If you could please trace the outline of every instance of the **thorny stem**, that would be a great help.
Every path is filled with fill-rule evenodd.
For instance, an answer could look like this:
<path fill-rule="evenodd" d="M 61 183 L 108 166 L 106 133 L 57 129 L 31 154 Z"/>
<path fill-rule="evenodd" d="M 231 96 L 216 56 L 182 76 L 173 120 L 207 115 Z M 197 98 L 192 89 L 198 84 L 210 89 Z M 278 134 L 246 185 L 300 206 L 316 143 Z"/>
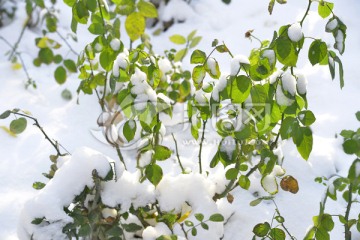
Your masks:
<path fill-rule="evenodd" d="M 199 171 L 201 175 L 202 173 L 202 162 L 201 157 L 202 153 L 202 149 L 205 133 L 205 129 L 207 121 L 208 120 L 203 120 L 203 124 L 202 135 L 200 143 L 199 154 L 198 153 L 199 165 Z"/>
<path fill-rule="evenodd" d="M 55 149 L 57 153 L 58 156 L 64 156 L 71 153 L 67 152 L 67 154 L 64 154 L 60 152 L 59 145 L 56 140 L 55 142 L 49 138 L 49 137 L 40 125 L 37 119 L 26 114 L 19 113 L 17 112 L 11 111 L 13 114 L 25 117 L 33 120 L 34 121 L 34 125 L 37 126 L 45 137 L 46 141 L 47 139 Z"/>
<path fill-rule="evenodd" d="M 305 13 L 301 21 L 300 22 L 301 27 L 302 26 L 304 21 L 306 18 L 310 9 L 312 2 L 312 0 L 309 0 L 307 8 Z"/>
<path fill-rule="evenodd" d="M 348 195 L 348 202 L 345 214 L 345 225 L 344 223 L 345 231 L 345 240 L 351 240 L 351 233 L 349 225 L 349 219 L 350 211 L 352 203 L 352 198 L 353 184 L 351 183 L 349 184 Z"/>
<path fill-rule="evenodd" d="M 181 169 L 183 174 L 185 173 L 185 170 L 181 162 L 179 154 L 177 142 L 175 138 L 173 133 L 171 133 L 173 139 L 175 144 L 176 155 Z"/>
<path fill-rule="evenodd" d="M 92 205 L 91 206 L 89 210 L 90 210 L 90 212 L 98 208 L 98 203 L 100 202 L 101 188 L 101 181 L 99 177 L 98 173 L 96 169 L 94 169 L 92 173 L 94 184 L 95 194 Z M 98 237 L 98 233 L 95 233 L 95 235 L 93 230 L 91 235 L 93 235 L 92 238 L 93 239 L 97 239 Z M 91 227 L 92 229 L 96 229 L 96 223 L 93 223 Z"/>

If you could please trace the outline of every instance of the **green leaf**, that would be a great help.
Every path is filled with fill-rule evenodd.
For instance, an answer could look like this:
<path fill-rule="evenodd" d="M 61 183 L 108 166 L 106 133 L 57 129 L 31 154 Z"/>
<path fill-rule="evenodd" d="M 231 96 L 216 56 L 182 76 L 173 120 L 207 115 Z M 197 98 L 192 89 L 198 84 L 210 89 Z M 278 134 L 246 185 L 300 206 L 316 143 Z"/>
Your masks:
<path fill-rule="evenodd" d="M 189 46 L 191 48 L 193 48 L 199 44 L 199 43 L 202 39 L 202 37 L 200 36 L 193 38 Z"/>
<path fill-rule="evenodd" d="M 250 206 L 256 206 L 261 203 L 263 199 L 261 198 L 257 198 L 259 199 L 256 199 L 250 202 Z"/>
<path fill-rule="evenodd" d="M 66 4 L 70 7 L 74 7 L 73 6 L 76 2 L 76 0 L 63 0 L 65 4 Z"/>
<path fill-rule="evenodd" d="M 55 80 L 56 80 L 58 84 L 62 84 L 65 83 L 67 77 L 66 75 L 66 71 L 64 67 L 62 66 L 58 66 L 55 71 L 54 74 Z"/>
<path fill-rule="evenodd" d="M 202 222 L 201 225 L 202 228 L 206 230 L 209 230 L 209 227 L 206 223 Z"/>
<path fill-rule="evenodd" d="M 138 12 L 134 12 L 129 15 L 128 16 L 125 21 L 125 28 L 127 33 L 131 40 L 132 41 L 134 41 L 138 39 L 145 31 L 146 24 L 145 19 L 142 14 L 141 14 Z"/>
<path fill-rule="evenodd" d="M 204 218 L 204 215 L 200 213 L 196 213 L 195 215 L 194 213 L 195 218 L 199 221 L 202 222 Z"/>
<path fill-rule="evenodd" d="M 199 50 L 194 50 L 191 56 L 190 61 L 191 64 L 204 64 L 206 59 L 206 55 L 203 51 Z"/>
<path fill-rule="evenodd" d="M 284 140 L 290 138 L 292 135 L 292 127 L 295 121 L 296 120 L 292 117 L 286 117 L 282 122 L 281 124 L 280 131 L 281 138 Z"/>
<path fill-rule="evenodd" d="M 51 32 L 56 32 L 57 28 L 57 19 L 55 17 L 49 16 L 50 17 L 46 17 L 46 26 L 50 33 Z"/>
<path fill-rule="evenodd" d="M 209 221 L 216 222 L 222 222 L 224 221 L 224 217 L 220 214 L 216 213 L 216 214 L 211 215 L 209 219 Z"/>
<path fill-rule="evenodd" d="M 215 79 L 219 79 L 221 74 L 218 62 L 213 58 L 208 58 L 206 64 L 204 65 L 205 67 L 206 72 L 213 78 Z"/>
<path fill-rule="evenodd" d="M 113 65 L 113 63 L 116 57 L 116 53 L 113 51 L 109 49 L 106 50 L 101 52 L 100 55 L 100 64 L 105 70 L 110 71 L 112 69 Z"/>
<path fill-rule="evenodd" d="M 274 228 L 270 230 L 270 237 L 275 240 L 285 240 L 286 238 L 285 232 L 281 229 L 277 228 Z"/>
<path fill-rule="evenodd" d="M 73 16 L 78 23 L 85 24 L 87 23 L 89 17 L 89 13 L 85 4 L 83 1 L 79 1 L 74 5 L 72 11 L 73 9 Z"/>
<path fill-rule="evenodd" d="M 44 217 L 42 218 L 35 218 L 31 223 L 35 225 L 38 225 L 42 223 L 45 218 Z"/>
<path fill-rule="evenodd" d="M 170 41 L 176 44 L 177 44 L 181 45 L 186 43 L 186 38 L 183 36 L 178 34 L 174 34 L 176 35 L 173 35 L 169 37 Z"/>
<path fill-rule="evenodd" d="M 146 167 L 145 171 L 145 175 L 148 180 L 154 185 L 157 186 L 160 181 L 161 181 L 163 174 L 163 172 L 160 166 L 156 164 L 150 164 Z"/>
<path fill-rule="evenodd" d="M 313 142 L 312 132 L 310 128 L 308 127 L 300 127 L 296 134 L 301 136 L 298 136 L 298 138 L 302 140 L 301 141 L 296 143 L 298 151 L 302 157 L 307 161 L 312 150 Z"/>
<path fill-rule="evenodd" d="M 276 56 L 279 62 L 285 65 L 290 66 L 296 66 L 298 55 L 295 49 L 294 45 L 288 37 L 282 36 L 277 39 L 275 43 L 275 50 Z"/>
<path fill-rule="evenodd" d="M 308 126 L 312 125 L 315 121 L 316 120 L 315 116 L 312 111 L 308 110 L 304 110 L 306 111 L 301 111 L 298 115 L 299 120 L 303 125 Z"/>
<path fill-rule="evenodd" d="M 49 64 L 53 61 L 54 56 L 53 51 L 49 48 L 43 48 L 41 49 L 40 50 L 38 56 L 42 63 Z"/>
<path fill-rule="evenodd" d="M 308 57 L 311 64 L 314 65 L 318 63 L 321 63 L 326 57 L 326 60 L 328 56 L 328 52 L 326 43 L 320 40 L 314 40 L 310 46 L 308 54 Z"/>
<path fill-rule="evenodd" d="M 127 141 L 130 142 L 134 138 L 136 131 L 136 124 L 134 120 L 128 120 L 124 125 L 123 129 L 123 133 Z"/>
<path fill-rule="evenodd" d="M 197 30 L 193 30 L 189 35 L 188 33 L 187 40 L 187 41 L 191 41 L 193 39 L 197 32 Z"/>
<path fill-rule="evenodd" d="M 343 149 L 346 154 L 354 154 L 358 152 L 360 148 L 360 147 L 356 140 L 352 139 L 347 139 L 349 140 L 345 140 L 342 146 L 343 146 Z"/>
<path fill-rule="evenodd" d="M 344 74 L 342 62 L 339 57 L 336 56 L 334 59 L 336 63 L 337 62 L 339 66 L 340 84 L 341 90 L 344 86 Z"/>
<path fill-rule="evenodd" d="M 153 156 L 154 159 L 157 160 L 161 160 L 159 161 L 165 160 L 169 158 L 170 158 L 170 157 L 172 153 L 170 149 L 164 146 L 159 145 L 157 146 L 156 146 L 154 150 L 155 152 Z"/>
<path fill-rule="evenodd" d="M 179 50 L 175 55 L 174 60 L 175 62 L 182 61 L 185 56 L 187 53 L 188 49 L 186 48 Z"/>
<path fill-rule="evenodd" d="M 334 4 L 329 2 L 323 1 L 319 1 L 318 9 L 318 13 L 322 18 L 326 18 L 327 17 L 331 14 L 334 7 Z"/>
<path fill-rule="evenodd" d="M 228 94 L 230 97 L 233 103 L 243 103 L 248 97 L 250 93 L 251 87 L 251 79 L 243 75 L 240 75 L 233 79 L 231 85 L 228 85 L 227 88 Z"/>
<path fill-rule="evenodd" d="M 89 27 L 88 29 L 90 33 L 94 34 L 95 35 L 101 35 L 105 33 L 105 29 L 103 25 L 104 24 L 98 23 L 92 23 Z"/>
<path fill-rule="evenodd" d="M 32 187 L 37 190 L 39 190 L 45 187 L 47 185 L 41 182 L 36 182 L 34 183 L 33 183 Z"/>
<path fill-rule="evenodd" d="M 322 215 L 321 220 L 321 228 L 323 228 L 327 231 L 329 232 L 333 230 L 334 226 L 334 222 L 331 215 L 327 214 L 323 214 L 325 215 Z"/>
<path fill-rule="evenodd" d="M 129 223 L 131 224 L 122 224 L 122 225 L 125 230 L 125 231 L 130 232 L 134 232 L 138 231 L 142 229 L 142 227 L 134 223 Z"/>
<path fill-rule="evenodd" d="M 239 179 L 238 183 L 240 187 L 246 190 L 248 190 L 251 184 L 250 180 L 249 179 L 246 175 L 241 175 Z"/>
<path fill-rule="evenodd" d="M 62 98 L 69 101 L 70 100 L 72 99 L 72 95 L 70 91 L 68 89 L 64 89 L 61 94 Z"/>
<path fill-rule="evenodd" d="M 21 117 L 21 118 L 16 119 L 12 121 L 11 120 L 10 127 L 10 131 L 16 134 L 19 134 L 23 132 L 26 128 L 27 124 L 27 120 L 25 118 Z"/>
<path fill-rule="evenodd" d="M 191 232 L 192 236 L 196 236 L 197 234 L 197 230 L 194 226 L 191 230 Z"/>
<path fill-rule="evenodd" d="M 352 138 L 355 133 L 354 131 L 350 130 L 342 130 L 340 134 L 342 137 L 347 138 Z"/>
<path fill-rule="evenodd" d="M 271 228 L 269 223 L 267 222 L 263 223 L 260 223 L 256 225 L 253 229 L 253 232 L 256 236 L 261 237 L 265 237 L 268 233 L 270 229 Z"/>
<path fill-rule="evenodd" d="M 116 12 L 120 14 L 121 15 L 128 15 L 134 12 L 136 7 L 135 6 L 135 1 L 131 0 L 119 0 L 121 1 L 116 0 L 116 2 L 119 2 L 116 8 Z"/>
<path fill-rule="evenodd" d="M 206 74 L 206 73 L 205 69 L 203 65 L 196 65 L 198 66 L 194 67 L 192 74 L 192 78 L 194 82 L 194 84 L 197 90 L 201 88 L 202 87 L 203 79 L 205 78 Z"/>
<path fill-rule="evenodd" d="M 97 1 L 98 0 L 87 0 L 86 3 L 87 9 L 92 12 L 95 12 L 98 6 Z"/>
<path fill-rule="evenodd" d="M 225 175 L 227 180 L 231 180 L 236 179 L 239 172 L 239 170 L 235 168 L 231 168 L 227 170 Z"/>
<path fill-rule="evenodd" d="M 355 115 L 357 119 L 359 122 L 360 120 L 360 111 L 359 111 L 358 112 L 357 111 Z"/>
<path fill-rule="evenodd" d="M 154 18 L 158 17 L 157 9 L 156 8 L 151 2 L 147 2 L 142 0 L 140 0 L 137 5 L 139 12 L 145 17 L 150 18 Z"/>
<path fill-rule="evenodd" d="M 44 0 L 34 0 L 35 4 L 41 8 L 45 8 Z"/>
<path fill-rule="evenodd" d="M 66 59 L 65 61 L 64 59 L 64 64 L 67 69 L 71 72 L 75 73 L 77 72 L 77 68 L 75 63 L 74 61 L 70 59 Z"/>
<path fill-rule="evenodd" d="M 0 115 L 0 119 L 5 119 L 12 113 L 10 112 L 12 111 L 8 110 L 4 112 Z"/>

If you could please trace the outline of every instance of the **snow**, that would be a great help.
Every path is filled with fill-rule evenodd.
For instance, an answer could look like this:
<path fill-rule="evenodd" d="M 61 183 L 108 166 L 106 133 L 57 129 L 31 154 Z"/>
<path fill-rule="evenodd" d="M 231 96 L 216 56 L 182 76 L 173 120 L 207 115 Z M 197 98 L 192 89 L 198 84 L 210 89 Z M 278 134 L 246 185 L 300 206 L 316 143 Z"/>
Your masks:
<path fill-rule="evenodd" d="M 121 44 L 119 39 L 115 38 L 110 41 L 110 47 L 113 49 L 111 50 L 118 51 L 120 48 L 120 44 Z"/>
<path fill-rule="evenodd" d="M 28 238 L 33 235 L 34 239 L 42 239 L 42 232 L 45 228 L 49 231 L 54 234 L 61 231 L 61 228 L 55 229 L 40 225 L 38 226 L 31 223 L 34 218 L 40 218 L 45 217 L 47 221 L 52 222 L 60 221 L 59 226 L 63 227 L 67 223 L 71 222 L 72 220 L 63 210 L 63 208 L 69 206 L 72 202 L 74 197 L 83 191 L 85 186 L 92 187 L 94 184 L 92 177 L 93 170 L 96 169 L 99 176 L 104 178 L 111 169 L 110 162 L 114 162 L 114 161 L 100 153 L 88 148 L 81 148 L 74 152 L 72 156 L 66 156 L 62 158 L 67 158 L 64 164 L 57 171 L 54 178 L 50 180 L 44 188 L 33 198 L 26 203 L 21 213 L 18 230 L 19 237 L 23 239 Z M 124 168 L 122 165 L 117 165 L 116 171 L 118 176 L 122 175 Z"/>
<path fill-rule="evenodd" d="M 326 27 L 326 31 L 331 32 L 338 26 L 338 20 L 335 18 L 333 19 L 327 23 Z"/>
<path fill-rule="evenodd" d="M 286 73 L 282 75 L 281 80 L 283 89 L 289 93 L 293 96 L 296 94 L 296 79 L 291 73 L 287 72 Z"/>
<path fill-rule="evenodd" d="M 301 94 L 306 94 L 307 91 L 307 87 L 308 83 L 307 79 L 305 75 L 301 73 L 298 73 L 297 76 L 297 80 L 296 84 L 298 93 Z"/>
<path fill-rule="evenodd" d="M 301 240 L 317 212 L 325 187 L 312 181 L 317 176 L 346 175 L 353 158 L 342 153 L 342 139 L 333 137 L 344 128 L 357 129 L 358 123 L 353 114 L 360 109 L 354 100 L 358 95 L 360 87 L 357 75 L 357 59 L 360 49 L 358 41 L 360 35 L 357 30 L 359 2 L 355 0 L 348 0 L 348 4 L 335 0 L 335 12 L 348 25 L 347 50 L 342 57 L 345 75 L 345 87 L 340 91 L 338 76 L 331 82 L 327 67 L 308 65 L 307 52 L 300 54 L 297 66 L 309 81 L 306 92 L 310 108 L 318 119 L 312 126 L 314 137 L 313 151 L 308 161 L 302 160 L 291 140 L 282 144 L 277 148 L 279 159 L 283 158 L 282 167 L 299 181 L 300 191 L 294 195 L 280 191 L 275 199 L 291 233 Z M 252 184 L 249 192 L 238 188 L 231 192 L 235 201 L 230 205 L 225 198 L 213 204 L 212 197 L 214 193 L 221 191 L 228 181 L 224 177 L 224 168 L 217 166 L 214 170 L 207 167 L 218 147 L 219 137 L 208 123 L 205 136 L 208 141 L 203 144 L 203 159 L 204 175 L 194 174 L 197 170 L 198 153 L 195 149 L 199 143 L 185 145 L 185 140 L 192 138 L 186 134 L 186 127 L 175 133 L 184 166 L 188 174 L 178 177 L 179 167 L 170 159 L 161 163 L 166 176 L 161 192 L 146 181 L 139 185 L 140 173 L 135 171 L 136 153 L 124 151 L 125 162 L 130 166 L 128 171 L 117 174 L 117 181 L 111 181 L 104 185 L 103 199 L 111 210 L 120 203 L 124 212 L 132 204 L 140 205 L 155 201 L 156 194 L 163 193 L 163 205 L 170 208 L 174 199 L 179 212 L 183 212 L 184 204 L 175 197 L 197 201 L 204 199 L 205 206 L 191 205 L 192 212 L 188 219 L 196 222 L 193 213 L 202 212 L 207 217 L 213 213 L 221 212 L 226 219 L 234 213 L 224 228 L 222 224 L 211 225 L 212 231 L 199 233 L 199 239 L 218 240 L 224 234 L 224 240 L 253 238 L 252 228 L 259 222 L 271 221 L 275 208 L 265 201 L 256 207 L 249 207 L 249 202 L 256 198 L 253 194 L 266 195 L 259 184 L 259 174 L 251 175 Z M 55 65 L 38 68 L 32 66 L 33 57 L 37 55 L 38 49 L 34 48 L 34 42 L 38 29 L 26 32 L 19 47 L 30 75 L 37 83 L 38 89 L 23 89 L 26 77 L 22 71 L 14 71 L 4 55 L 9 49 L 5 44 L 0 45 L 1 99 L 0 112 L 17 107 L 31 111 L 50 136 L 58 141 L 72 153 L 72 157 L 64 157 L 58 160 L 59 171 L 76 164 L 71 160 L 82 145 L 101 152 L 97 161 L 80 160 L 75 171 L 89 170 L 91 163 L 104 170 L 110 169 L 107 155 L 114 159 L 117 171 L 120 166 L 117 155 L 113 148 L 91 135 L 91 131 L 100 131 L 95 121 L 101 113 L 95 96 L 75 95 L 79 81 L 76 74 L 72 74 L 64 85 L 58 87 L 52 79 Z M 29 121 L 27 130 L 16 138 L 10 137 L 0 129 L 2 160 L 0 168 L 0 179 L 2 183 L 0 189 L 0 240 L 29 239 L 27 229 L 40 227 L 34 239 L 63 239 L 61 229 L 65 222 L 58 222 L 48 226 L 34 226 L 30 224 L 36 211 L 40 215 L 58 212 L 66 197 L 44 198 L 45 189 L 37 191 L 30 188 L 34 181 L 47 181 L 40 174 L 48 171 L 50 163 L 47 157 L 55 152 L 38 130 Z M 190 6 L 181 0 L 171 0 L 168 13 L 163 5 L 161 19 L 187 20 L 182 24 L 175 24 L 159 36 L 151 36 L 155 52 L 159 53 L 174 47 L 167 38 L 176 33 L 185 36 L 195 28 L 203 39 L 197 48 L 210 53 L 209 47 L 214 38 L 224 41 L 231 51 L 248 56 L 252 48 L 258 47 L 258 43 L 244 38 L 242 34 L 252 27 L 259 39 L 271 39 L 274 29 L 301 19 L 305 11 L 304 6 L 300 1 L 277 6 L 272 16 L 267 14 L 267 4 L 258 0 L 249 5 L 235 0 L 228 6 L 217 0 L 204 0 L 192 1 Z M 323 32 L 326 20 L 321 19 L 313 8 L 309 13 L 309 19 L 305 20 L 302 29 L 305 35 L 320 38 L 327 43 L 330 49 L 334 41 L 333 36 Z M 19 8 L 17 19 L 0 29 L 1 35 L 15 43 L 26 18 L 26 12 Z M 224 75 L 215 82 L 212 98 L 219 99 L 218 92 L 226 88 L 226 72 L 231 70 L 228 54 L 214 54 Z M 56 1 L 61 9 L 59 13 L 61 21 L 60 32 L 66 32 L 69 28 L 72 12 L 60 1 Z M 75 49 L 82 49 L 90 41 L 85 29 L 79 25 L 79 41 L 73 45 Z M 326 209 L 336 214 L 343 213 L 346 206 L 343 202 L 328 201 Z M 168 229 L 161 223 L 152 223 L 153 234 L 144 232 L 143 237 L 155 238 Z M 343 226 L 336 222 L 330 239 L 343 239 Z M 276 100 L 288 105 L 290 101 L 278 86 L 276 90 Z M 73 93 L 73 100 L 65 101 L 59 96 L 65 87 Z M 124 53 L 117 68 L 127 69 L 129 62 L 128 53 Z M 150 100 L 143 86 L 138 89 L 141 95 L 137 101 Z M 171 136 L 164 136 L 164 144 L 173 150 L 174 146 Z M 360 207 L 355 204 L 351 210 L 351 218 L 356 218 Z M 71 187 L 58 186 L 68 193 L 75 190 L 72 185 L 79 181 L 71 181 Z M 184 113 L 173 115 L 173 121 L 182 122 Z M 190 69 L 189 60 L 185 59 L 182 69 Z M 181 235 L 181 229 L 176 225 L 173 233 Z M 16 223 L 21 220 L 18 237 L 16 233 Z M 73 57 L 66 49 L 60 50 L 65 55 Z M 300 95 L 299 77 L 297 73 L 297 90 Z M 157 94 L 158 98 L 171 100 L 162 94 Z M 0 125 L 8 125 L 9 120 L 1 120 Z M 240 63 L 234 66 L 237 73 L 240 68 Z M 186 112 L 186 107 L 174 105 Z M 271 83 L 275 83 L 276 78 L 269 78 Z M 170 69 L 168 61 L 163 67 Z M 312 41 L 305 39 L 305 46 Z M 47 183 L 47 189 L 55 185 Z M 251 164 L 256 164 L 257 159 L 253 159 Z M 94 51 L 89 44 L 88 51 Z M 352 238 L 359 239 L 359 233 Z M 35 208 L 28 207 L 38 204 Z"/>
<path fill-rule="evenodd" d="M 244 55 L 237 55 L 235 56 L 234 56 L 230 63 L 231 65 L 230 75 L 232 76 L 236 76 L 239 72 L 240 70 L 241 64 L 250 64 L 249 58 Z"/>
<path fill-rule="evenodd" d="M 277 80 L 283 73 L 283 72 L 282 70 L 278 70 L 274 72 L 269 78 L 269 82 L 270 84 L 274 84 Z"/>
<path fill-rule="evenodd" d="M 217 73 L 216 64 L 216 60 L 214 58 L 210 57 L 209 59 L 208 57 L 207 63 L 207 67 L 209 68 L 212 75 L 216 75 Z"/>
<path fill-rule="evenodd" d="M 284 94 L 281 86 L 279 84 L 276 89 L 276 99 L 277 103 L 281 106 L 290 106 L 294 101 L 294 100 L 289 98 Z"/>
<path fill-rule="evenodd" d="M 275 194 L 278 190 L 278 186 L 274 175 L 272 174 L 271 174 L 264 176 L 261 180 L 261 184 L 267 192 L 271 194 Z"/>
<path fill-rule="evenodd" d="M 291 25 L 288 29 L 288 35 L 291 41 L 296 42 L 300 41 L 303 37 L 303 34 L 302 29 L 300 23 L 295 23 Z"/>
<path fill-rule="evenodd" d="M 106 208 L 102 209 L 102 215 L 104 219 L 105 217 L 105 219 L 110 217 L 112 218 L 116 218 L 117 214 L 117 210 L 112 208 Z"/>
<path fill-rule="evenodd" d="M 275 54 L 274 50 L 268 49 L 267 49 L 263 51 L 262 55 L 263 57 L 268 58 L 270 65 L 273 65 L 275 62 Z"/>

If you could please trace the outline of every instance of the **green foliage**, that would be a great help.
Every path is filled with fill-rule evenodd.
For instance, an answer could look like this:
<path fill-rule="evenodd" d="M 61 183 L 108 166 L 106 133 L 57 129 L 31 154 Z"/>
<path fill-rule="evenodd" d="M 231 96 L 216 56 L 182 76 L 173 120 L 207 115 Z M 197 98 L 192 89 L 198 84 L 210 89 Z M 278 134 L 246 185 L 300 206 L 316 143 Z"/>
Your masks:
<path fill-rule="evenodd" d="M 150 37 L 146 33 L 147 18 L 158 18 L 157 8 L 151 1 L 113 0 L 109 9 L 103 0 L 64 0 L 72 12 L 71 30 L 76 34 L 78 24 L 86 25 L 88 31 L 93 37 L 79 54 L 73 50 L 65 38 L 60 34 L 55 9 L 47 6 L 48 2 L 40 0 L 26 0 L 26 9 L 29 17 L 36 8 L 44 10 L 43 25 L 43 36 L 37 38 L 35 43 L 39 51 L 34 61 L 35 66 L 55 65 L 54 78 L 58 84 L 64 84 L 71 74 L 77 74 L 80 82 L 77 92 L 92 95 L 95 91 L 102 111 L 116 111 L 109 119 L 98 119 L 99 126 L 104 128 L 106 140 L 115 148 L 121 162 L 126 165 L 121 152 L 127 143 L 136 143 L 138 132 L 142 142 L 133 149 L 138 156 L 137 169 L 139 173 L 139 182 L 148 181 L 157 188 L 166 174 L 161 167 L 176 157 L 183 174 L 187 173 L 182 165 L 174 136 L 176 148 L 172 149 L 164 145 L 165 131 L 160 116 L 165 114 L 172 118 L 172 105 L 182 102 L 187 108 L 185 114 L 188 131 L 198 143 L 198 159 L 199 173 L 203 174 L 202 146 L 206 139 L 207 124 L 212 122 L 220 141 L 215 154 L 206 168 L 223 167 L 227 169 L 224 178 L 226 182 L 223 192 L 214 194 L 214 201 L 227 197 L 231 203 L 230 192 L 237 187 L 249 191 L 252 181 L 259 181 L 264 189 L 270 196 L 261 196 L 250 203 L 253 207 L 264 201 L 273 201 L 276 207 L 272 221 L 257 224 L 253 229 L 254 237 L 282 240 L 288 235 L 294 239 L 284 225 L 285 221 L 274 200 L 279 190 L 296 194 L 300 188 L 294 176 L 286 175 L 282 165 L 283 161 L 274 152 L 280 145 L 280 141 L 292 140 L 302 158 L 309 160 L 313 145 L 312 124 L 317 120 L 314 114 L 308 107 L 306 93 L 292 92 L 286 80 L 286 75 L 299 82 L 295 73 L 299 56 L 305 52 L 311 65 L 328 65 L 332 78 L 336 75 L 336 63 L 339 67 L 340 87 L 344 87 L 344 74 L 341 60 L 323 40 L 304 37 L 295 42 L 289 38 L 289 24 L 275 31 L 271 41 L 257 39 L 250 30 L 245 36 L 259 41 L 261 47 L 253 48 L 248 57 L 234 56 L 226 44 L 214 39 L 211 52 L 195 48 L 203 38 L 194 30 L 187 35 L 175 34 L 168 39 L 181 49 L 167 49 L 163 55 L 154 52 Z M 146 228 L 151 221 L 166 223 L 171 232 L 178 223 L 187 239 L 188 235 L 198 236 L 200 231 L 208 231 L 213 224 L 224 224 L 227 220 L 219 213 L 214 213 L 207 218 L 201 213 L 162 211 L 157 200 L 142 206 L 131 206 L 129 211 L 123 212 L 120 206 L 114 206 L 114 216 L 103 217 L 102 210 L 108 209 L 101 201 L 101 184 L 118 179 L 112 165 L 109 173 L 103 179 L 93 172 L 94 187 L 86 187 L 74 198 L 71 206 L 65 206 L 64 211 L 74 220 L 62 229 L 69 238 L 123 239 L 124 232 L 135 232 Z M 334 181 L 335 192 L 326 193 L 331 198 L 336 200 L 336 192 L 343 192 L 342 197 L 349 203 L 355 193 L 359 192 L 358 159 L 360 152 L 359 131 L 343 130 L 340 135 L 344 137 L 344 153 L 357 155 L 347 177 Z M 335 48 L 341 55 L 345 50 L 346 27 L 333 12 L 333 4 L 319 0 L 318 14 L 324 18 L 331 16 L 329 22 L 335 19 L 338 23 L 334 28 L 326 27 L 326 32 L 332 33 L 335 39 Z M 310 230 L 308 239 L 329 239 L 329 233 L 334 227 L 333 216 L 325 213 L 322 204 L 320 214 L 314 218 L 314 227 Z M 1 114 L 0 119 L 8 118 L 12 114 L 20 116 L 11 122 L 9 131 L 15 135 L 24 131 L 27 125 L 26 117 L 37 120 L 15 109 Z M 231 68 L 235 68 L 231 75 L 223 76 L 216 55 L 226 53 L 231 59 Z M 43 174 L 49 178 L 56 176 L 58 156 L 64 156 L 59 152 L 58 144 L 45 135 L 58 153 L 51 157 L 52 164 L 49 173 Z M 344 216 L 339 220 L 349 228 L 360 222 Z M 182 62 L 189 53 L 192 69 L 182 69 Z M 58 51 L 65 44 L 73 54 L 61 56 Z M 269 9 L 271 15 L 276 2 L 284 5 L 284 0 L 270 0 Z M 62 97 L 68 101 L 73 97 L 67 89 L 62 92 Z M 178 235 L 163 235 L 156 239 L 178 239 Z M 37 181 L 32 186 L 38 190 L 46 185 Z M 137 218 L 142 225 L 128 220 L 129 214 Z M 46 222 L 45 218 L 34 219 L 34 225 Z M 301 28 L 311 6 L 312 0 L 300 24 Z M 144 165 L 140 158 L 149 153 L 149 158 Z M 57 43 L 53 34 L 58 34 L 63 41 Z M 279 91 L 290 103 L 282 103 Z M 304 43 L 310 39 L 311 43 L 307 50 Z M 125 27 L 127 37 L 119 32 Z M 130 42 L 128 49 L 124 44 L 129 38 Z M 282 73 L 274 77 L 275 72 L 281 69 Z M 119 130 L 112 137 L 112 128 Z M 250 177 L 255 171 L 259 177 L 255 178 Z"/>

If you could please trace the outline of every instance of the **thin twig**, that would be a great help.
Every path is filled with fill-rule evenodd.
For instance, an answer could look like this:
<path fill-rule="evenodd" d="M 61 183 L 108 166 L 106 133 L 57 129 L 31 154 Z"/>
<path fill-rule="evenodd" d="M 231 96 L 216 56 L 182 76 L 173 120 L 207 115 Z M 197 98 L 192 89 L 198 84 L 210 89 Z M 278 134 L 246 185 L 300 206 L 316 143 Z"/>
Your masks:
<path fill-rule="evenodd" d="M 26 114 L 24 114 L 17 112 L 11 111 L 11 113 L 28 118 L 34 121 L 34 125 L 37 126 L 45 137 L 45 139 L 49 141 L 51 145 L 55 148 L 56 151 L 58 156 L 64 156 L 68 154 L 70 155 L 70 153 L 68 151 L 67 154 L 64 154 L 60 152 L 59 145 L 56 140 L 55 142 L 49 138 L 49 137 L 40 125 L 37 119 L 33 117 Z"/>
<path fill-rule="evenodd" d="M 14 54 L 16 54 L 17 49 L 20 42 L 26 29 L 28 26 L 28 24 L 31 18 L 29 16 L 24 24 L 20 34 L 17 41 L 16 42 L 13 47 L 8 59 L 11 60 Z"/>
<path fill-rule="evenodd" d="M 59 31 L 56 31 L 56 32 L 61 39 L 63 40 L 70 50 L 72 52 L 77 56 L 79 55 L 72 47 L 66 39 L 66 38 L 61 35 Z"/>
<path fill-rule="evenodd" d="M 185 173 L 185 170 L 181 162 L 179 154 L 177 142 L 175 138 L 173 133 L 171 133 L 173 139 L 175 143 L 175 146 L 176 154 L 180 167 L 182 171 L 182 173 Z"/>
<path fill-rule="evenodd" d="M 304 21 L 306 18 L 310 9 L 312 2 L 312 0 L 309 0 L 309 2 L 305 13 L 301 21 L 300 22 L 301 27 L 302 26 Z"/>
<path fill-rule="evenodd" d="M 198 153 L 199 165 L 199 171 L 201 175 L 202 173 L 202 161 L 201 157 L 202 153 L 202 149 L 205 133 L 205 129 L 207 121 L 208 120 L 203 120 L 203 124 L 202 135 L 200 142 L 199 155 Z"/>

